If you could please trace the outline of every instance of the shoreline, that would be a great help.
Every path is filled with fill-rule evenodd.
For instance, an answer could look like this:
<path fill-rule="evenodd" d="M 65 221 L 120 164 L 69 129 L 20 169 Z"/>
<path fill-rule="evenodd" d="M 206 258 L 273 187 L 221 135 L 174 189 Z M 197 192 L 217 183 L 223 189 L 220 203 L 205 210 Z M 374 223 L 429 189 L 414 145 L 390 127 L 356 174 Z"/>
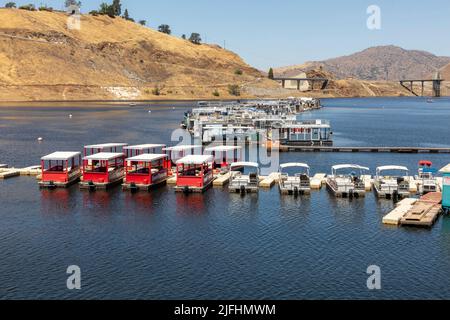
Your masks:
<path fill-rule="evenodd" d="M 223 101 L 223 102 L 259 100 L 264 101 L 287 99 L 287 97 L 283 98 L 278 97 L 268 98 L 255 98 L 241 97 L 243 98 L 236 97 L 236 99 L 204 99 L 200 98 L 184 99 L 161 99 L 139 100 L 110 100 L 112 99 L 102 100 L 97 99 L 95 100 L 18 100 L 0 101 L 0 108 L 15 106 L 20 106 L 24 104 L 30 104 L 26 106 L 30 106 L 37 104 L 96 104 L 115 105 L 124 106 L 122 105 L 136 104 L 136 106 L 141 106 L 147 104 L 156 104 L 160 103 L 164 104 L 173 103 L 179 104 L 184 103 L 191 103 L 199 101 L 205 101 L 218 102 Z M 330 97 L 325 96 L 321 97 L 314 97 L 323 100 L 346 99 L 391 99 L 437 99 L 435 100 L 450 98 L 450 96 L 435 97 L 423 96 L 425 97 L 407 96 L 363 96 L 341 97 Z"/>

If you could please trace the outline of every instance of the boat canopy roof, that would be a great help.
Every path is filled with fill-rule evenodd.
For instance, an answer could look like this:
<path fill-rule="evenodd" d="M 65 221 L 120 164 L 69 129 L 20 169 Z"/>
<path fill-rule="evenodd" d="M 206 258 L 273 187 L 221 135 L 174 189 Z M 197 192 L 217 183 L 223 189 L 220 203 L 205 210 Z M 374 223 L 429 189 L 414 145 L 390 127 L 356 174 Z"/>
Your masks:
<path fill-rule="evenodd" d="M 259 168 L 259 164 L 254 162 L 234 162 L 236 163 L 232 163 L 230 167 L 232 169 L 238 167 L 252 167 L 260 169 Z"/>
<path fill-rule="evenodd" d="M 54 152 L 54 153 L 47 155 L 41 158 L 41 160 L 46 161 L 53 161 L 51 160 L 58 161 L 66 161 L 78 156 L 82 153 L 79 152 Z"/>
<path fill-rule="evenodd" d="M 208 163 L 213 161 L 213 157 L 210 155 L 189 155 L 185 157 L 181 159 L 180 159 L 175 163 L 179 164 L 196 165 L 202 165 L 200 164 Z"/>
<path fill-rule="evenodd" d="M 450 173 L 450 164 L 448 164 L 448 165 L 442 168 L 439 172 L 444 173 Z"/>
<path fill-rule="evenodd" d="M 205 149 L 205 152 L 224 152 L 238 150 L 242 149 L 242 147 L 238 146 L 216 146 L 214 147 L 210 147 Z"/>
<path fill-rule="evenodd" d="M 180 145 L 178 146 L 168 147 L 163 149 L 163 151 L 185 151 L 193 149 L 198 149 L 203 147 L 199 145 Z"/>
<path fill-rule="evenodd" d="M 309 165 L 308 165 L 304 163 L 288 163 L 284 164 L 281 164 L 280 167 L 282 169 L 298 167 L 308 169 L 310 169 Z"/>
<path fill-rule="evenodd" d="M 367 167 L 363 167 L 358 165 L 352 164 L 343 164 L 339 165 L 336 165 L 332 167 L 332 171 L 334 172 L 338 170 L 347 169 L 354 169 L 367 171 L 371 170 Z"/>
<path fill-rule="evenodd" d="M 82 159 L 85 160 L 89 160 L 106 161 L 115 159 L 119 158 L 124 157 L 124 154 L 122 153 L 114 153 L 102 152 L 100 153 L 99 153 L 87 156 Z"/>
<path fill-rule="evenodd" d="M 142 144 L 140 145 L 127 146 L 123 148 L 126 150 L 138 150 L 140 151 L 149 149 L 162 148 L 166 147 L 166 145 L 162 144 Z"/>
<path fill-rule="evenodd" d="M 392 170 L 409 171 L 408 167 L 400 166 L 390 165 L 392 166 L 382 166 L 377 168 L 377 171 L 378 173 L 384 171 Z"/>
<path fill-rule="evenodd" d="M 103 149 L 107 148 L 124 147 L 129 145 L 126 143 L 106 143 L 104 144 L 89 145 L 84 147 L 86 149 Z"/>
<path fill-rule="evenodd" d="M 141 154 L 143 155 L 134 156 L 136 157 L 127 158 L 126 161 L 139 162 L 151 162 L 167 158 L 168 156 L 164 154 Z"/>

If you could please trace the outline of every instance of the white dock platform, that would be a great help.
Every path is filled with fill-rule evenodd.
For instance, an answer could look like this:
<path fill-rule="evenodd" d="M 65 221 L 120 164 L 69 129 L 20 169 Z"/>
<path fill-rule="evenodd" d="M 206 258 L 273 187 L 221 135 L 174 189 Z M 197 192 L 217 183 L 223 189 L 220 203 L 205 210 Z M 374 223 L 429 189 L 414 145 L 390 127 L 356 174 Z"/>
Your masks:
<path fill-rule="evenodd" d="M 414 205 L 418 200 L 418 199 L 409 198 L 405 198 L 397 204 L 395 209 L 388 214 L 383 218 L 383 224 L 392 225 L 398 226 L 399 225 L 402 218 L 412 209 Z"/>
<path fill-rule="evenodd" d="M 170 185 L 176 185 L 177 179 L 177 177 L 175 176 L 171 176 L 173 177 L 169 177 L 167 181 L 167 184 Z"/>
<path fill-rule="evenodd" d="M 20 172 L 18 170 L 14 169 L 9 169 L 11 170 L 6 170 L 2 172 L 0 172 L 0 180 L 2 180 L 14 177 L 20 176 Z"/>
<path fill-rule="evenodd" d="M 228 184 L 231 177 L 231 173 L 227 173 L 222 175 L 217 175 L 215 181 L 214 179 L 213 186 L 214 186 L 218 187 L 227 185 Z"/>
<path fill-rule="evenodd" d="M 267 177 L 263 177 L 263 179 L 260 183 L 260 187 L 262 188 L 266 188 L 270 189 L 271 188 L 278 182 L 280 177 L 279 173 L 272 173 Z"/>
<path fill-rule="evenodd" d="M 41 166 L 32 166 L 24 168 L 20 169 L 16 169 L 20 172 L 20 175 L 25 176 L 36 176 L 41 174 Z"/>
<path fill-rule="evenodd" d="M 314 176 L 310 181 L 310 183 L 311 189 L 316 190 L 320 190 L 322 187 L 326 182 L 326 174 L 322 173 L 319 173 L 315 175 Z"/>
<path fill-rule="evenodd" d="M 373 185 L 373 180 L 371 175 L 364 175 L 360 177 L 364 183 L 365 187 L 365 191 L 367 192 L 372 191 Z"/>

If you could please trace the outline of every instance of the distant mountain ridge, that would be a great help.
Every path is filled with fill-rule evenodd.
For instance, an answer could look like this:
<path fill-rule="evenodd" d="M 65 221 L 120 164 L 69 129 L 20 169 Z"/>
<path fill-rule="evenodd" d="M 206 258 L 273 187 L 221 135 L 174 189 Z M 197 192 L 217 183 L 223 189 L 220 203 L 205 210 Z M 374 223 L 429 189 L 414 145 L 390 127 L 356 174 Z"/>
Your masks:
<path fill-rule="evenodd" d="M 413 79 L 429 78 L 432 74 L 441 69 L 450 63 L 450 57 L 441 57 L 425 51 L 413 50 L 407 50 L 397 46 L 382 46 L 372 47 L 362 51 L 346 56 L 339 57 L 322 61 L 316 61 L 308 62 L 302 65 L 286 67 L 275 69 L 275 72 L 279 74 L 293 74 L 305 70 L 316 68 L 321 68 L 331 73 L 338 79 L 344 79 L 353 78 L 362 80 L 377 81 L 385 80 L 390 81 L 395 81 L 401 79 Z"/>

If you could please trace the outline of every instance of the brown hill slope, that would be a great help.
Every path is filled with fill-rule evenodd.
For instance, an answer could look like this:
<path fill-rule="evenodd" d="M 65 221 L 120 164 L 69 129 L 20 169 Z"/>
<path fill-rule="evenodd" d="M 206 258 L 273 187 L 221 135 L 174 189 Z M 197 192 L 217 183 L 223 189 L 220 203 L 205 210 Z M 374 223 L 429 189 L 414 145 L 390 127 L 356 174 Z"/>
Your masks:
<path fill-rule="evenodd" d="M 132 99 L 157 98 L 154 88 L 158 86 L 162 94 L 175 98 L 212 97 L 212 92 L 218 89 L 222 97 L 226 97 L 229 83 L 241 85 L 252 83 L 266 87 L 276 87 L 276 83 L 263 79 L 259 71 L 249 66 L 236 54 L 213 45 L 196 45 L 184 40 L 176 38 L 119 18 L 112 19 L 106 16 L 82 15 L 80 30 L 68 30 L 67 25 L 67 17 L 64 13 L 54 12 L 34 12 L 12 9 L 0 9 L 0 100 L 71 99 L 107 99 L 128 98 Z M 235 70 L 241 70 L 243 74 L 237 75 Z"/>
<path fill-rule="evenodd" d="M 424 51 L 410 50 L 406 50 L 396 46 L 378 46 L 347 56 L 340 57 L 323 61 L 308 62 L 302 65 L 280 68 L 275 71 L 280 73 L 291 72 L 294 70 L 301 70 L 305 68 L 317 67 L 322 66 L 322 68 L 332 73 L 339 79 L 353 78 L 363 80 L 369 80 L 373 81 L 388 80 L 393 81 L 401 79 L 406 79 L 428 77 L 428 75 L 443 67 L 450 62 L 450 57 L 440 57 Z"/>

